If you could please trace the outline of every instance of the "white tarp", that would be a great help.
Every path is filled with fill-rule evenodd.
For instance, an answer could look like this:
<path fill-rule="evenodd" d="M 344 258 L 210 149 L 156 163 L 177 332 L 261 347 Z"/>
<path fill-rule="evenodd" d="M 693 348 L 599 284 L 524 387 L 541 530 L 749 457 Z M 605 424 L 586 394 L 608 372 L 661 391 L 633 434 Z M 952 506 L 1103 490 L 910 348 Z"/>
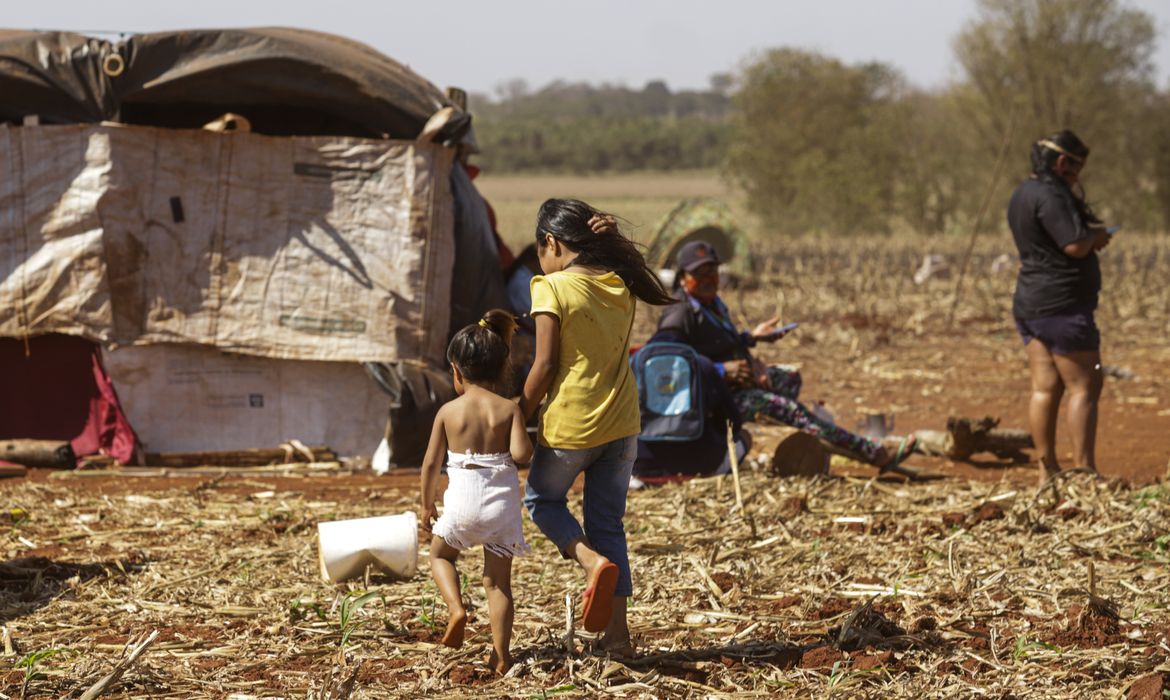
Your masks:
<path fill-rule="evenodd" d="M 102 359 L 118 392 L 119 399 L 147 452 L 222 451 L 277 445 L 294 438 L 308 445 L 327 445 L 341 456 L 369 455 L 383 437 L 388 411 L 388 397 L 357 363 L 276 360 L 225 353 L 210 347 L 170 344 L 105 350 Z"/>
<path fill-rule="evenodd" d="M 198 344 L 249 355 L 297 360 L 368 361 L 422 360 L 442 364 L 449 321 L 453 241 L 450 184 L 453 151 L 428 143 L 335 137 L 289 137 L 103 125 L 0 127 L 0 337 L 65 333 L 123 346 L 168 343 Z"/>

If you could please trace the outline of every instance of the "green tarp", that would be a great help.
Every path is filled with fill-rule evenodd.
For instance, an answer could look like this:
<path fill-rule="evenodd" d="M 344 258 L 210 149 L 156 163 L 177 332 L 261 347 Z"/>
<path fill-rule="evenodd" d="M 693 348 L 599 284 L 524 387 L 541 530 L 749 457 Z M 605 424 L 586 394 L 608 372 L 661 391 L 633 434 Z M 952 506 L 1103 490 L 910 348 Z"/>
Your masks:
<path fill-rule="evenodd" d="M 647 259 L 653 268 L 673 269 L 678 250 L 689 241 L 702 240 L 714 246 L 724 264 L 743 281 L 749 281 L 754 274 L 754 262 L 746 236 L 735 222 L 729 208 L 717 199 L 694 198 L 682 201 L 658 222 L 648 244 Z"/>

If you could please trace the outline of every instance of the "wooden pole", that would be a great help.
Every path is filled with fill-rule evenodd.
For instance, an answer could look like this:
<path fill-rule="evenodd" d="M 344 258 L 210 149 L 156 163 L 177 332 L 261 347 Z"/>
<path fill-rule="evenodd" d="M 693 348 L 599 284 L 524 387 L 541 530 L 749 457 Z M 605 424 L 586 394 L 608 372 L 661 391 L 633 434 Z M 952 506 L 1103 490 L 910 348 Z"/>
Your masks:
<path fill-rule="evenodd" d="M 739 460 L 735 442 L 732 423 L 728 420 L 727 427 L 728 455 L 732 471 L 738 512 L 743 516 L 748 523 L 752 539 L 758 539 L 757 529 L 752 516 L 746 510 L 744 502 L 739 474 Z"/>
<path fill-rule="evenodd" d="M 737 507 L 740 512 L 744 513 L 744 505 L 739 473 L 739 460 L 734 438 L 734 433 L 732 423 L 728 420 L 727 430 L 728 455 L 730 462 L 734 483 Z"/>

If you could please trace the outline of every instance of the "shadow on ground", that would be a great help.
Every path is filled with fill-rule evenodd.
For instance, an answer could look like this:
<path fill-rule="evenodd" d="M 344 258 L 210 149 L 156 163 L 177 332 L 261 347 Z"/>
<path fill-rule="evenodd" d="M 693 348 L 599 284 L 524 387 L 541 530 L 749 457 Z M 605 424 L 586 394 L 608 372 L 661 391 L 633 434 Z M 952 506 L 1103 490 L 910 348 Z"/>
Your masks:
<path fill-rule="evenodd" d="M 32 556 L 0 562 L 0 622 L 5 622 L 33 612 L 57 598 L 68 594 L 82 583 L 98 578 L 122 579 L 143 569 L 143 561 L 123 560 L 89 563 L 60 561 L 40 556 Z"/>

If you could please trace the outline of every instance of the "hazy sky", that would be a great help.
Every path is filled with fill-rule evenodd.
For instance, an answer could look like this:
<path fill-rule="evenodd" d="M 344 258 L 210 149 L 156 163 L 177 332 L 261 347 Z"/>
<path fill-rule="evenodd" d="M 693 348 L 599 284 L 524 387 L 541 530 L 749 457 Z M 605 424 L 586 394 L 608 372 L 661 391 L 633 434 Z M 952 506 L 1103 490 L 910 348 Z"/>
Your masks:
<path fill-rule="evenodd" d="M 521 77 L 535 88 L 559 78 L 574 82 L 610 82 L 640 88 L 647 80 L 664 79 L 672 89 L 705 87 L 712 73 L 732 71 L 755 51 L 783 45 L 814 49 L 850 62 L 878 60 L 894 64 L 919 86 L 937 86 L 958 75 L 950 40 L 975 14 L 976 0 L 593 0 L 587 3 L 552 0 L 414 0 L 326 0 L 312 3 L 283 0 L 57 0 L 7 1 L 0 20 L 12 28 L 59 29 L 126 32 L 231 26 L 297 26 L 345 35 L 365 42 L 407 64 L 439 86 L 458 85 L 470 91 L 491 93 L 502 81 Z M 1155 61 L 1159 86 L 1165 86 L 1170 72 L 1170 0 L 1129 0 L 1128 4 L 1154 15 L 1160 35 Z"/>

